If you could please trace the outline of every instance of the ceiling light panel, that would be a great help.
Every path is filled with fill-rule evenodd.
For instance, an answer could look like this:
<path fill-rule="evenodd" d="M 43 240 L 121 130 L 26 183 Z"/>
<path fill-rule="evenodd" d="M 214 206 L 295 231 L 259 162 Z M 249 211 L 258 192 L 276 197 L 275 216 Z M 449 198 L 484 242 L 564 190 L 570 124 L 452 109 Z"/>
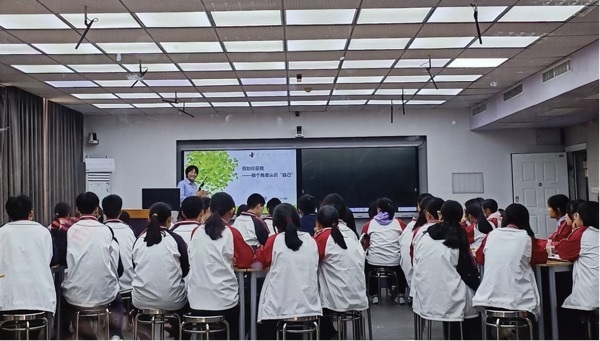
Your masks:
<path fill-rule="evenodd" d="M 115 93 L 115 95 L 122 99 L 152 99 L 161 98 L 155 93 Z"/>
<path fill-rule="evenodd" d="M 179 70 L 175 64 L 169 63 L 157 63 L 155 64 L 142 64 L 142 71 L 147 68 L 149 72 L 178 72 Z M 139 72 L 140 64 L 122 64 L 126 69 L 131 72 Z"/>
<path fill-rule="evenodd" d="M 428 20 L 429 23 L 445 23 L 468 22 L 473 22 L 473 7 L 437 7 Z M 478 6 L 478 22 L 493 22 L 507 7 L 505 6 Z"/>
<path fill-rule="evenodd" d="M 291 105 L 300 106 L 314 106 L 327 105 L 327 101 L 325 100 L 320 100 L 316 101 L 291 101 Z"/>
<path fill-rule="evenodd" d="M 457 95 L 464 89 L 447 89 L 442 88 L 438 89 L 422 89 L 416 94 L 419 95 L 449 95 L 454 96 L 452 95 Z"/>
<path fill-rule="evenodd" d="M 549 5 L 547 6 L 514 6 L 504 15 L 497 21 L 502 22 L 560 22 L 565 21 L 585 7 L 586 6 L 566 6 L 558 5 L 560 6 Z"/>
<path fill-rule="evenodd" d="M 483 75 L 438 75 L 433 78 L 437 82 L 469 82 L 474 81 L 481 77 Z"/>
<path fill-rule="evenodd" d="M 136 54 L 151 53 L 162 53 L 162 50 L 154 43 L 131 42 L 129 43 L 98 43 L 98 46 L 107 53 L 119 53 L 123 54 L 128 53 Z"/>
<path fill-rule="evenodd" d="M 306 10 L 286 10 L 286 25 L 324 25 L 347 24 L 351 24 L 355 15 L 356 9 L 310 9 Z"/>
<path fill-rule="evenodd" d="M 311 90 L 310 92 L 302 91 L 290 91 L 290 96 L 329 96 L 330 90 Z"/>
<path fill-rule="evenodd" d="M 361 9 L 357 24 L 389 24 L 412 23 L 421 23 L 432 8 L 427 7 L 425 8 L 381 8 Z"/>
<path fill-rule="evenodd" d="M 193 79 L 192 82 L 197 86 L 211 86 L 230 85 L 239 85 L 239 83 L 237 79 Z"/>
<path fill-rule="evenodd" d="M 96 83 L 103 87 L 131 87 L 133 83 L 134 85 L 135 80 L 95 80 Z M 141 87 L 146 86 L 141 82 L 136 82 L 138 83 L 134 86 L 137 87 Z"/>
<path fill-rule="evenodd" d="M 507 58 L 456 58 L 446 67 L 451 68 L 480 68 L 493 67 L 497 67 L 509 59 Z"/>
<path fill-rule="evenodd" d="M 395 95 L 401 96 L 402 94 L 403 89 L 378 89 L 375 94 L 376 95 L 382 95 L 397 96 Z M 417 89 L 404 89 L 404 95 L 414 95 L 417 91 Z"/>
<path fill-rule="evenodd" d="M 369 100 L 367 104 L 370 105 L 393 105 L 400 104 L 403 102 L 400 100 Z"/>
<path fill-rule="evenodd" d="M 332 96 L 333 95 L 372 95 L 374 90 L 375 89 L 334 89 Z"/>
<path fill-rule="evenodd" d="M 383 76 L 359 76 L 357 77 L 338 77 L 337 82 L 338 83 L 380 83 L 383 78 Z"/>
<path fill-rule="evenodd" d="M 179 108 L 183 108 L 185 105 L 185 108 L 204 107 L 210 107 L 210 103 L 206 102 L 186 102 L 184 103 L 174 103 L 175 106 Z"/>
<path fill-rule="evenodd" d="M 87 94 L 70 94 L 73 96 L 79 99 L 116 99 L 118 98 L 114 95 L 110 93 L 91 93 Z"/>
<path fill-rule="evenodd" d="M 238 97 L 245 97 L 244 93 L 242 92 L 203 92 L 203 95 L 208 98 L 219 98 Z"/>
<path fill-rule="evenodd" d="M 236 70 L 285 70 L 285 62 L 233 62 L 234 66 Z"/>
<path fill-rule="evenodd" d="M 134 107 L 139 108 L 168 108 L 172 107 L 169 103 L 165 103 L 163 102 L 161 103 L 143 103 L 133 104 Z"/>
<path fill-rule="evenodd" d="M 445 100 L 411 100 L 406 103 L 408 105 L 437 105 L 442 104 L 446 102 Z"/>
<path fill-rule="evenodd" d="M 93 87 L 97 87 L 99 86 L 91 81 L 45 81 L 45 83 L 57 88 L 74 88 Z"/>
<path fill-rule="evenodd" d="M 92 25 L 93 29 L 134 28 L 138 28 L 140 27 L 136 20 L 128 13 L 88 13 L 87 15 L 88 19 L 92 19 L 97 18 L 98 20 Z M 85 29 L 86 27 L 84 23 L 84 13 L 78 13 L 74 14 L 60 14 L 63 18 L 71 23 L 75 27 L 79 29 Z"/>
<path fill-rule="evenodd" d="M 63 65 L 56 64 L 52 65 L 10 65 L 14 68 L 22 72 L 27 73 L 37 74 L 44 73 L 73 73 L 73 71 L 65 66 Z"/>
<path fill-rule="evenodd" d="M 249 103 L 247 102 L 211 102 L 214 107 L 249 107 Z"/>
<path fill-rule="evenodd" d="M 286 84 L 286 79 L 284 78 L 242 78 L 241 81 L 243 85 L 269 85 Z"/>
<path fill-rule="evenodd" d="M 272 41 L 224 41 L 225 49 L 229 52 L 278 52 L 283 51 L 283 41 L 279 40 Z"/>
<path fill-rule="evenodd" d="M 53 43 L 51 44 L 32 44 L 36 47 L 44 52 L 44 53 L 52 55 L 53 54 L 67 55 L 74 54 L 102 54 L 102 52 L 95 47 L 89 43 L 84 43 L 80 44 L 79 48 L 75 49 L 75 43 Z M 2 53 L 2 49 L 0 49 L 0 53 Z"/>
<path fill-rule="evenodd" d="M 308 40 L 287 40 L 288 51 L 320 51 L 343 50 L 345 47 L 347 39 L 312 39 Z"/>
<path fill-rule="evenodd" d="M 475 38 L 471 37 L 428 37 L 426 38 L 415 38 L 409 47 L 409 49 L 432 49 L 455 48 L 464 48 Z"/>
<path fill-rule="evenodd" d="M 324 69 L 337 69 L 340 62 L 336 60 L 337 61 L 292 61 L 288 62 L 290 70 L 300 70 L 307 69 L 305 70 Z"/>
<path fill-rule="evenodd" d="M 421 68 L 429 66 L 430 59 L 400 59 L 394 68 Z M 451 59 L 431 59 L 431 67 L 444 67 Z"/>
<path fill-rule="evenodd" d="M 494 36 L 486 36 L 482 38 L 482 44 L 480 44 L 478 40 L 474 42 L 468 47 L 473 48 L 524 48 L 528 46 L 540 38 L 539 36 L 508 36 L 504 37 Z"/>
<path fill-rule="evenodd" d="M 251 105 L 254 107 L 264 107 L 283 106 L 287 106 L 289 102 L 285 101 L 265 101 L 263 102 L 251 102 Z"/>
<path fill-rule="evenodd" d="M 220 42 L 161 42 L 160 44 L 166 52 L 171 53 L 202 53 L 219 52 L 223 52 Z"/>
<path fill-rule="evenodd" d="M 289 78 L 290 84 L 332 84 L 334 80 L 334 77 L 304 77 L 302 78 L 302 82 L 298 82 L 296 78 L 295 77 L 291 77 Z"/>
<path fill-rule="evenodd" d="M 277 10 L 258 10 L 254 11 L 212 11 L 211 14 L 216 26 L 222 27 L 245 26 L 276 26 L 282 24 L 281 16 L 281 12 Z"/>
<path fill-rule="evenodd" d="M 177 63 L 183 71 L 231 71 L 232 69 L 230 63 L 222 62 L 216 62 L 214 63 Z"/>
<path fill-rule="evenodd" d="M 182 27 L 210 27 L 211 25 L 205 12 L 146 12 L 142 13 L 134 13 L 141 20 L 145 27 L 154 28 L 159 28 L 163 27 L 167 28 Z"/>
<path fill-rule="evenodd" d="M 248 97 L 284 97 L 288 95 L 287 91 L 247 91 L 246 93 Z"/>
<path fill-rule="evenodd" d="M 364 105 L 366 102 L 366 100 L 331 100 L 329 103 L 329 105 Z"/>
<path fill-rule="evenodd" d="M 129 104 L 122 103 L 120 104 L 91 104 L 98 108 L 105 109 L 118 109 L 129 108 L 133 108 L 133 106 Z"/>
<path fill-rule="evenodd" d="M 346 60 L 343 62 L 342 69 L 357 69 L 378 68 L 389 68 L 393 64 L 395 60 L 391 59 L 389 60 Z"/>
<path fill-rule="evenodd" d="M 7 30 L 12 29 L 69 29 L 69 26 L 67 25 L 55 15 L 51 14 L 5 14 L 0 16 L 0 26 Z"/>
<path fill-rule="evenodd" d="M 125 72 L 127 71 L 117 64 L 69 64 L 68 66 L 78 72 L 83 73 L 104 73 L 121 72 Z M 135 70 L 138 71 L 140 70 Z"/>
<path fill-rule="evenodd" d="M 199 93 L 195 92 L 186 92 L 182 93 L 178 92 L 176 95 L 174 92 L 168 92 L 163 93 L 160 93 L 160 96 L 166 99 L 174 99 L 175 97 L 182 98 L 200 98 L 203 96 Z"/>
<path fill-rule="evenodd" d="M 40 52 L 25 44 L 0 44 L 0 55 L 24 54 L 40 54 Z"/>
<path fill-rule="evenodd" d="M 148 86 L 159 87 L 183 86 L 192 86 L 192 84 L 186 79 L 168 79 L 166 80 L 144 80 L 144 81 Z"/>
<path fill-rule="evenodd" d="M 408 38 L 366 38 L 362 39 L 351 39 L 348 50 L 393 50 L 404 49 L 408 43 L 410 39 Z"/>
<path fill-rule="evenodd" d="M 423 75 L 425 76 L 389 76 L 386 78 L 384 82 L 389 83 L 415 83 L 426 82 L 431 78 L 428 76 Z"/>

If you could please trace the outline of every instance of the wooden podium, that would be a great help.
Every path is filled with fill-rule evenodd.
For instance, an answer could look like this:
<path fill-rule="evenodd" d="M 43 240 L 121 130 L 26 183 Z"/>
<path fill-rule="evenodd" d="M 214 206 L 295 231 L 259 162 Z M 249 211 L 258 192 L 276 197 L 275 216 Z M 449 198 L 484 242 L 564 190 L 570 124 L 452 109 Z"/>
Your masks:
<path fill-rule="evenodd" d="M 133 229 L 136 234 L 136 237 L 145 229 L 148 223 L 149 213 L 149 209 L 122 209 L 130 215 L 130 221 L 129 223 Z"/>

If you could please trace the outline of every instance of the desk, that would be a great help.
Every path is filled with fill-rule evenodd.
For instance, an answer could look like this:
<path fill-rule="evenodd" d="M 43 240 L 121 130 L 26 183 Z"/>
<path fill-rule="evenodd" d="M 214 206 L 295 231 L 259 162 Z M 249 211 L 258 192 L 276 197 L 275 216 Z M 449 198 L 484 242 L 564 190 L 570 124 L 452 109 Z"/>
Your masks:
<path fill-rule="evenodd" d="M 539 319 L 539 339 L 546 339 L 545 334 L 545 324 L 546 320 L 543 313 L 543 301 L 542 268 L 548 268 L 548 276 L 550 304 L 551 339 L 558 340 L 558 308 L 556 288 L 556 272 L 565 272 L 572 271 L 573 263 L 565 261 L 548 260 L 547 264 L 538 264 L 534 266 L 535 268 L 536 281 L 540 297 L 540 309 L 542 313 Z"/>
<path fill-rule="evenodd" d="M 257 292 L 257 278 L 260 274 L 263 278 L 268 271 L 268 269 L 258 270 L 252 268 L 246 269 L 241 269 L 235 268 L 234 270 L 237 274 L 239 289 L 240 315 L 239 316 L 239 336 L 240 340 L 246 339 L 245 320 L 245 301 L 244 278 L 244 274 L 248 273 L 250 278 L 250 331 L 249 340 L 257 340 L 257 304 L 256 300 Z"/>
<path fill-rule="evenodd" d="M 57 310 L 55 321 L 56 339 L 58 340 L 62 339 L 62 334 L 60 329 L 62 321 L 61 322 L 62 299 L 62 289 L 61 285 L 63 281 L 64 277 L 64 270 L 67 268 L 64 266 L 56 265 L 51 267 L 52 274 L 54 275 L 54 281 L 55 289 L 57 297 L 57 301 L 56 312 Z"/>

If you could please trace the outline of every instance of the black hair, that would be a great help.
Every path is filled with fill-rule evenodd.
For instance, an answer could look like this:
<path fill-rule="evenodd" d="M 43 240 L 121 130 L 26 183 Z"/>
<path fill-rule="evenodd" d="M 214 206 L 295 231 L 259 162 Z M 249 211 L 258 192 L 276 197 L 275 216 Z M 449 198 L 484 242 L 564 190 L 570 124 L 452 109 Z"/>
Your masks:
<path fill-rule="evenodd" d="M 441 208 L 444 203 L 444 200 L 440 198 L 434 197 L 433 197 L 427 202 L 427 206 L 425 208 L 426 213 L 428 213 L 432 215 L 436 220 L 439 219 L 438 212 Z M 461 218 L 462 216 L 462 205 L 461 207 Z"/>
<path fill-rule="evenodd" d="M 535 235 L 530 225 L 529 218 L 529 213 L 526 207 L 520 204 L 514 203 L 508 206 L 505 210 L 506 214 L 506 220 L 503 221 L 503 226 L 514 225 L 520 229 L 525 230 L 530 237 L 534 237 Z"/>
<path fill-rule="evenodd" d="M 377 214 L 377 206 L 379 198 L 370 204 L 368 210 L 368 215 L 369 219 L 373 219 Z"/>
<path fill-rule="evenodd" d="M 337 210 L 341 220 L 343 220 L 350 229 L 358 236 L 358 234 L 356 231 L 356 225 L 353 213 L 347 206 L 342 196 L 336 193 L 333 193 L 326 196 L 321 203 L 321 207 L 327 205 L 331 205 Z"/>
<path fill-rule="evenodd" d="M 85 192 L 78 195 L 76 199 L 76 206 L 79 212 L 83 215 L 88 215 L 93 214 L 96 209 L 99 208 L 100 203 L 98 197 L 95 193 L 91 192 Z"/>
<path fill-rule="evenodd" d="M 566 212 L 565 212 L 572 222 L 573 220 L 574 222 L 574 213 L 576 213 L 579 206 L 581 204 L 585 202 L 586 201 L 581 199 L 578 199 L 571 201 L 567 204 L 566 208 Z"/>
<path fill-rule="evenodd" d="M 267 210 L 269 215 L 272 216 L 275 208 L 280 204 L 282 203 L 280 199 L 276 198 L 271 198 L 266 204 Z"/>
<path fill-rule="evenodd" d="M 396 211 L 396 207 L 390 199 L 385 197 L 380 199 L 379 199 L 377 203 L 377 208 L 383 212 L 388 213 L 389 219 L 393 219 L 394 215 Z"/>
<path fill-rule="evenodd" d="M 477 227 L 480 232 L 487 234 L 493 230 L 492 224 L 488 221 L 483 213 L 480 204 L 474 203 L 468 206 L 467 206 L 465 210 L 465 214 L 470 215 L 477 220 Z"/>
<path fill-rule="evenodd" d="M 235 214 L 236 216 L 240 216 L 243 213 L 248 211 L 248 206 L 245 204 L 241 204 L 237 209 Z"/>
<path fill-rule="evenodd" d="M 113 194 L 106 197 L 102 200 L 102 208 L 104 212 L 108 219 L 117 219 L 119 216 L 122 209 L 123 201 L 118 195 Z"/>
<path fill-rule="evenodd" d="M 592 226 L 598 228 L 599 222 L 599 206 L 598 202 L 591 201 L 587 201 L 582 203 L 577 207 L 577 211 L 585 227 L 586 226 Z"/>
<path fill-rule="evenodd" d="M 127 224 L 129 224 L 131 218 L 130 217 L 129 213 L 126 211 L 122 211 L 121 216 L 120 214 L 119 219 L 123 222 Z"/>
<path fill-rule="evenodd" d="M 569 199 L 566 195 L 562 194 L 558 194 L 552 196 L 548 198 L 547 202 L 547 206 L 552 209 L 561 216 L 563 216 L 566 214 L 567 206 L 568 202 L 569 204 Z"/>
<path fill-rule="evenodd" d="M 465 207 L 467 207 L 471 205 L 476 204 L 480 207 L 481 207 L 481 203 L 486 199 L 484 199 L 480 197 L 476 197 L 478 198 L 473 198 L 466 201 L 465 203 Z"/>
<path fill-rule="evenodd" d="M 5 208 L 8 215 L 11 221 L 26 220 L 29 218 L 29 215 L 33 209 L 33 204 L 32 199 L 24 195 L 20 195 L 15 197 L 9 197 L 5 204 Z"/>
<path fill-rule="evenodd" d="M 498 208 L 498 206 L 497 202 L 493 199 L 487 199 L 481 202 L 481 206 L 483 210 L 489 209 L 492 213 L 497 212 Z"/>
<path fill-rule="evenodd" d="M 150 221 L 149 222 L 146 229 L 146 234 L 144 240 L 149 248 L 150 247 L 161 242 L 164 234 L 164 231 L 161 230 L 161 226 L 167 225 L 166 224 L 171 215 L 171 207 L 163 202 L 157 202 L 150 207 L 149 214 Z"/>
<path fill-rule="evenodd" d="M 199 172 L 199 170 L 197 166 L 193 165 L 190 165 L 186 167 L 185 172 L 186 178 L 188 174 L 193 170 L 198 174 Z"/>
<path fill-rule="evenodd" d="M 181 204 L 181 212 L 186 219 L 194 219 L 198 218 L 204 209 L 203 201 L 199 197 L 195 196 L 190 196 L 185 198 Z"/>
<path fill-rule="evenodd" d="M 285 232 L 285 241 L 287 248 L 297 252 L 303 243 L 298 236 L 298 230 L 300 227 L 300 218 L 296 209 L 291 205 L 287 203 L 282 203 L 275 208 L 273 215 L 273 225 L 277 228 L 278 232 Z"/>
<path fill-rule="evenodd" d="M 212 240 L 216 240 L 222 237 L 222 232 L 226 229 L 226 224 L 223 220 L 223 217 L 232 210 L 235 206 L 233 198 L 228 194 L 224 192 L 218 192 L 212 196 L 210 205 L 211 213 L 210 217 L 206 220 L 205 225 L 205 231 Z"/>
<path fill-rule="evenodd" d="M 335 243 L 343 249 L 347 249 L 347 245 L 341 232 L 338 227 L 339 216 L 337 210 L 333 206 L 327 205 L 321 207 L 318 211 L 316 217 L 317 222 L 324 227 L 331 227 L 331 235 Z"/>
<path fill-rule="evenodd" d="M 432 196 L 428 196 L 430 197 L 424 197 L 419 203 L 420 212 L 414 226 L 413 225 L 413 230 L 422 226 L 427 222 L 426 213 L 426 208 L 428 204 L 428 202 L 432 200 L 434 197 Z"/>
<path fill-rule="evenodd" d="M 64 202 L 60 202 L 55 205 L 54 210 L 54 219 L 52 220 L 57 220 L 60 218 L 65 218 L 70 215 L 71 215 L 72 209 L 70 205 L 68 203 Z"/>
<path fill-rule="evenodd" d="M 468 242 L 466 232 L 460 225 L 460 221 L 463 215 L 463 209 L 461 204 L 453 200 L 448 200 L 442 204 L 439 210 L 441 213 L 443 220 L 440 224 L 445 228 L 447 232 L 444 244 L 448 247 L 454 249 L 463 249 L 467 247 Z"/>
<path fill-rule="evenodd" d="M 433 196 L 429 193 L 422 193 L 417 196 L 417 202 L 418 204 L 424 199 L 428 197 L 432 197 Z"/>
<path fill-rule="evenodd" d="M 309 214 L 314 214 L 316 210 L 316 198 L 313 196 L 309 194 L 304 194 L 298 198 L 297 203 L 298 208 L 302 213 L 306 215 Z"/>
<path fill-rule="evenodd" d="M 104 223 L 104 213 L 101 207 L 98 207 L 98 216 L 97 218 L 98 222 L 103 223 Z"/>
<path fill-rule="evenodd" d="M 265 199 L 262 195 L 257 193 L 253 193 L 247 198 L 247 202 L 246 203 L 248 207 L 248 209 L 253 209 L 257 207 L 259 205 L 265 205 Z"/>
<path fill-rule="evenodd" d="M 210 197 L 206 196 L 207 197 L 201 197 L 200 199 L 202 200 L 203 204 L 203 211 L 209 210 L 211 201 Z"/>

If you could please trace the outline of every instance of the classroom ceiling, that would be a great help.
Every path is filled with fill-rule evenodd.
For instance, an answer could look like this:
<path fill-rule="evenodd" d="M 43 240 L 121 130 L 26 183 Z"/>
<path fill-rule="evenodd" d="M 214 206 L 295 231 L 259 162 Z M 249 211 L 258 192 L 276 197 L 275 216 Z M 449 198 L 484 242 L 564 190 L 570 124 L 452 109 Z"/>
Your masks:
<path fill-rule="evenodd" d="M 143 0 L 20 0 L 1 2 L 0 11 L 0 83 L 19 87 L 87 114 L 176 114 L 185 102 L 185 111 L 192 114 L 227 112 L 366 110 L 392 104 L 399 106 L 404 98 L 407 108 L 468 108 L 558 61 L 598 39 L 598 2 L 581 0 L 486 0 L 479 3 L 478 12 L 483 45 L 479 43 L 470 0 L 279 0 L 275 1 L 205 0 L 151 1 Z M 96 19 L 79 48 L 74 49 L 85 30 L 85 5 L 89 19 Z M 140 60 L 145 74 L 135 87 L 129 88 L 138 77 Z M 162 102 L 175 99 L 175 92 L 180 101 L 175 104 Z"/>

